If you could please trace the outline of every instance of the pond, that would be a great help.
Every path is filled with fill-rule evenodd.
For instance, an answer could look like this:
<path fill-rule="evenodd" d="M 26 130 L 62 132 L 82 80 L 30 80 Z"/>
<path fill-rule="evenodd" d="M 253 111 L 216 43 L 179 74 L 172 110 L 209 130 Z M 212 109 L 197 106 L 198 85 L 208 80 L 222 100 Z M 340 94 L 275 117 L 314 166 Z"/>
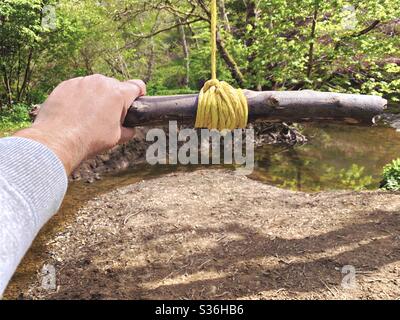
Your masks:
<path fill-rule="evenodd" d="M 310 140 L 306 145 L 291 147 L 283 147 L 266 145 L 256 150 L 256 169 L 251 177 L 280 187 L 294 190 L 309 191 L 344 189 L 378 189 L 381 179 L 383 166 L 400 156 L 400 134 L 395 129 L 383 126 L 369 127 L 334 125 L 326 125 L 322 124 L 316 125 L 306 124 L 304 128 L 304 133 Z"/>
<path fill-rule="evenodd" d="M 315 191 L 348 189 L 352 190 L 373 189 L 379 188 L 383 166 L 400 156 L 400 134 L 395 129 L 384 126 L 366 127 L 325 124 L 303 124 L 303 132 L 309 139 L 308 143 L 291 147 L 275 145 L 265 145 L 255 149 L 255 170 L 249 177 L 278 187 L 301 191 Z M 107 188 L 110 183 L 114 185 L 129 184 L 133 180 L 150 178 L 177 171 L 190 171 L 205 168 L 219 168 L 223 166 L 202 166 L 162 165 L 152 166 L 144 164 L 112 176 L 107 177 L 103 182 L 96 183 L 99 189 Z"/>

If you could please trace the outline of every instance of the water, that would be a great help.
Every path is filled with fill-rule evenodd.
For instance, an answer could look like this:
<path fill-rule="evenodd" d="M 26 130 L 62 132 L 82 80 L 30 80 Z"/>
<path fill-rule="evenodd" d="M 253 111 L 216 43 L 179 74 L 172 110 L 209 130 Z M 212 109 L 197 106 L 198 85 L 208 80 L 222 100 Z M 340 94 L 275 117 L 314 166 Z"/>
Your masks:
<path fill-rule="evenodd" d="M 291 148 L 265 145 L 256 151 L 256 169 L 251 177 L 273 185 L 294 190 L 311 191 L 346 189 L 358 190 L 363 189 L 376 189 L 380 184 L 383 166 L 392 160 L 400 156 L 400 134 L 394 129 L 382 126 L 372 127 L 366 127 L 335 125 L 315 125 L 306 124 L 303 132 L 310 138 L 310 142 L 305 145 Z"/>
<path fill-rule="evenodd" d="M 306 124 L 303 132 L 310 138 L 310 142 L 302 146 L 288 147 L 267 145 L 256 149 L 256 158 L 255 171 L 250 177 L 270 184 L 289 189 L 307 191 L 316 191 L 338 189 L 378 189 L 381 178 L 382 167 L 393 159 L 400 156 L 400 133 L 389 127 L 363 127 L 351 126 Z M 205 167 L 193 166 L 156 166 L 142 165 L 115 175 L 105 177 L 100 181 L 90 184 L 79 182 L 73 182 L 70 186 L 61 210 L 42 230 L 25 257 L 8 288 L 4 298 L 19 298 L 19 292 L 25 289 L 42 265 L 48 258 L 46 254 L 46 247 L 49 240 L 54 238 L 58 232 L 62 231 L 76 216 L 78 209 L 84 205 L 87 201 L 113 189 L 138 182 L 144 179 L 151 179 L 171 172 L 196 170 Z M 217 167 L 205 166 L 209 168 Z"/>
<path fill-rule="evenodd" d="M 347 189 L 351 190 L 374 189 L 379 188 L 383 166 L 400 156 L 400 134 L 395 129 L 383 126 L 370 127 L 348 126 L 328 124 L 305 124 L 304 133 L 310 140 L 307 144 L 291 147 L 266 145 L 255 149 L 255 171 L 248 177 L 279 187 L 293 190 L 310 192 L 328 190 L 340 190 Z M 154 166 L 143 165 L 139 167 L 123 172 L 113 177 L 122 180 L 132 177 L 153 177 L 177 171 L 190 171 L 202 168 L 219 168 L 223 166 Z M 231 165 L 224 168 L 231 168 Z"/>

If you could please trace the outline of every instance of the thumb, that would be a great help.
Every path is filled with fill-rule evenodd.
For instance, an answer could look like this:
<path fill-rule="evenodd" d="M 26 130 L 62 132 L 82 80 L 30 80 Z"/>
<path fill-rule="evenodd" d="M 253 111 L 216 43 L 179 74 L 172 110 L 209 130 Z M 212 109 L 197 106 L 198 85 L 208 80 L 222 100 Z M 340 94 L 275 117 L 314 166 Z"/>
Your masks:
<path fill-rule="evenodd" d="M 121 130 L 121 135 L 118 144 L 123 144 L 129 141 L 134 137 L 136 133 L 136 129 L 134 128 L 130 128 L 122 127 Z"/>

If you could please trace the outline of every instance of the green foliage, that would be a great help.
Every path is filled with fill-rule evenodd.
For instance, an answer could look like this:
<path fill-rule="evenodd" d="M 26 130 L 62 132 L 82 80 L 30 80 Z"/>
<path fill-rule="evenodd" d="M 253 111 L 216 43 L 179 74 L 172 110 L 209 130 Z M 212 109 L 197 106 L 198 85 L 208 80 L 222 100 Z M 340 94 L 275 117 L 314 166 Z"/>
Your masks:
<path fill-rule="evenodd" d="M 210 76 L 210 52 L 208 15 L 200 0 L 143 1 L 139 0 L 4 0 L 0 2 L 0 100 L 0 110 L 8 109 L 20 103 L 32 104 L 41 103 L 59 82 L 69 78 L 100 73 L 120 79 L 142 78 L 147 82 L 150 95 L 160 94 L 197 92 Z M 398 0 L 335 0 L 331 1 L 311 0 L 278 0 L 260 1 L 224 0 L 228 19 L 219 21 L 221 42 L 243 75 L 245 87 L 249 89 L 282 90 L 314 89 L 328 91 L 383 95 L 393 101 L 400 101 L 400 29 Z M 220 53 L 218 61 L 218 77 L 235 84 L 235 77 L 227 57 Z M 44 7 L 51 5 L 55 10 L 55 28 L 50 28 L 43 24 Z"/>
<path fill-rule="evenodd" d="M 396 191 L 400 190 L 400 158 L 394 160 L 383 168 L 383 175 L 382 188 L 388 190 Z"/>
<path fill-rule="evenodd" d="M 14 131 L 23 128 L 27 126 L 31 123 L 29 115 L 30 107 L 25 104 L 15 104 L 12 108 L 8 108 L 0 113 L 0 130 L 2 134 L 7 134 L 7 131 Z"/>
<path fill-rule="evenodd" d="M 148 86 L 148 95 L 173 95 L 190 94 L 194 94 L 199 92 L 197 91 L 187 87 L 185 87 L 177 89 L 170 89 L 160 86 L 154 86 L 150 84 L 150 86 Z"/>
<path fill-rule="evenodd" d="M 395 101 L 399 98 L 399 68 L 391 62 L 393 57 L 399 57 L 400 51 L 398 15 L 400 11 L 397 1 L 386 0 L 334 1 L 296 0 L 292 1 L 279 0 L 261 1 L 259 5 L 259 15 L 256 23 L 244 26 L 243 38 L 250 44 L 244 47 L 236 45 L 238 41 L 236 34 L 232 37 L 232 48 L 241 65 L 245 66 L 251 56 L 251 68 L 247 68 L 246 78 L 250 87 L 261 86 L 265 88 L 292 89 L 308 88 L 328 91 L 362 93 L 383 95 Z M 246 20 L 246 9 L 242 3 L 242 14 L 238 13 L 238 23 Z M 315 35 L 312 34 L 312 16 L 317 9 Z M 380 21 L 375 27 L 368 29 L 376 21 Z M 312 59 L 310 59 L 310 50 L 312 50 Z"/>
<path fill-rule="evenodd" d="M 52 45 L 50 31 L 42 23 L 42 13 L 45 5 L 43 1 L 37 0 L 5 0 L 0 3 L 0 52 L 1 56 L 0 65 L 0 76 L 4 80 L 0 86 L 0 105 L 8 104 L 8 106 L 15 105 L 28 99 L 29 84 L 31 80 L 33 66 L 39 52 Z M 46 1 L 47 6 L 56 2 L 54 1 Z"/>

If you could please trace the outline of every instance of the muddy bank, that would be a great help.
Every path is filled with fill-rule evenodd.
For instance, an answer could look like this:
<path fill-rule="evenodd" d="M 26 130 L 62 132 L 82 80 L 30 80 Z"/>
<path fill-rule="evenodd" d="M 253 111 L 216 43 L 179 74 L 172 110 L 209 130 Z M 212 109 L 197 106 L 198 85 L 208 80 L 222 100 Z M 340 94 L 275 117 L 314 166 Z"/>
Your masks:
<path fill-rule="evenodd" d="M 23 291 L 23 297 L 29 299 L 217 299 L 265 299 L 274 298 L 291 299 L 306 298 L 327 299 L 350 298 L 397 298 L 400 294 L 399 278 L 400 272 L 400 193 L 378 192 L 334 192 L 306 193 L 283 190 L 222 170 L 203 170 L 189 173 L 176 173 L 123 187 L 96 197 L 87 203 L 64 228 L 47 242 L 44 262 L 54 265 L 57 271 L 57 290 L 42 290 L 40 271 L 37 278 Z M 343 275 L 341 271 L 344 265 L 354 266 L 356 273 L 355 288 L 346 289 L 341 286 Z"/>
<path fill-rule="evenodd" d="M 70 180 L 74 181 L 81 180 L 91 183 L 99 179 L 106 173 L 115 173 L 126 169 L 136 164 L 144 162 L 147 147 L 151 144 L 145 140 L 147 129 L 145 128 L 137 128 L 135 137 L 130 142 L 123 145 L 119 145 L 108 151 L 91 159 L 84 161 L 71 175 Z"/>
<path fill-rule="evenodd" d="M 71 180 L 82 180 L 91 183 L 98 179 L 105 173 L 114 173 L 122 171 L 137 164 L 145 162 L 146 150 L 153 142 L 146 141 L 146 133 L 153 128 L 147 127 L 136 128 L 136 136 L 129 143 L 116 147 L 109 151 L 92 159 L 84 161 L 81 165 L 71 176 Z M 263 122 L 251 124 L 248 127 L 254 128 L 255 138 L 254 142 L 256 146 L 268 144 L 278 144 L 290 145 L 306 143 L 307 139 L 300 131 L 297 125 L 288 125 L 284 123 L 274 124 Z M 159 127 L 167 133 L 167 144 L 168 142 L 168 127 Z M 187 126 L 180 126 L 178 130 L 187 128 Z M 178 146 L 184 144 L 181 141 Z"/>

